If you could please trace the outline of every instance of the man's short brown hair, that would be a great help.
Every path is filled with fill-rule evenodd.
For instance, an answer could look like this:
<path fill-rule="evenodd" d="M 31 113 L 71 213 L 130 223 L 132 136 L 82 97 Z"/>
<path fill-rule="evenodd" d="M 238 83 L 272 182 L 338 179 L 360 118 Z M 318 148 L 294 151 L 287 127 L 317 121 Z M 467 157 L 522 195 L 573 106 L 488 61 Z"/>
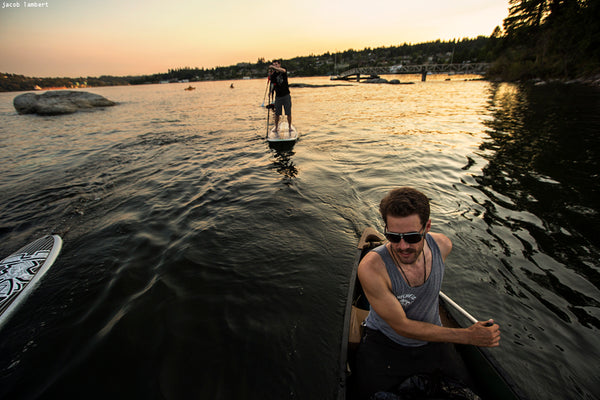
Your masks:
<path fill-rule="evenodd" d="M 423 225 L 429 220 L 430 214 L 430 207 L 429 200 L 425 194 L 415 189 L 408 187 L 401 187 L 390 191 L 380 202 L 380 212 L 384 222 L 387 226 L 387 217 L 388 215 L 396 217 L 407 217 L 416 214 L 419 216 L 420 220 Z"/>

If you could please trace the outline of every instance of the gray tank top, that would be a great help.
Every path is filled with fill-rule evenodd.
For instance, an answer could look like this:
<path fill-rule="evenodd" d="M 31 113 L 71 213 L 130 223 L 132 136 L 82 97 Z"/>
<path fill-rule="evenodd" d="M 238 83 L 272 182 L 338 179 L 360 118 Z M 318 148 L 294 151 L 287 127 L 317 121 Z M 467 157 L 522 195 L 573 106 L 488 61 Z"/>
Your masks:
<path fill-rule="evenodd" d="M 423 321 L 441 326 L 439 311 L 439 292 L 441 288 L 445 265 L 443 261 L 439 247 L 433 238 L 428 233 L 426 239 L 432 254 L 432 268 L 429 276 L 423 285 L 416 287 L 410 287 L 405 280 L 393 260 L 385 244 L 373 249 L 383 260 L 391 280 L 393 293 L 401 304 L 406 314 L 409 319 Z M 427 344 L 427 342 L 409 338 L 400 335 L 391 328 L 372 308 L 365 322 L 366 326 L 372 329 L 378 330 L 395 342 L 405 346 L 417 347 Z"/>

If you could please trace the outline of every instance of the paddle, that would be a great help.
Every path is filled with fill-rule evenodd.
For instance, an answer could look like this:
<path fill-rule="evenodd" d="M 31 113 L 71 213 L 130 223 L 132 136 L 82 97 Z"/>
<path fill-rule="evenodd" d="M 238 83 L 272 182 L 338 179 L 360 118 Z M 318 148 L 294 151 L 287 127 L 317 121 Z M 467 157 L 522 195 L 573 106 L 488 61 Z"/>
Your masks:
<path fill-rule="evenodd" d="M 269 133 L 269 120 L 270 110 L 272 109 L 274 110 L 275 108 L 273 103 L 272 94 L 273 93 L 269 92 L 269 96 L 268 101 L 269 99 L 269 103 L 267 106 L 268 113 L 267 122 L 267 128 L 266 139 L 268 139 Z"/>
<path fill-rule="evenodd" d="M 267 78 L 267 85 L 265 91 L 265 93 L 263 97 L 263 102 L 261 106 L 261 107 L 265 107 L 265 100 L 269 86 L 270 82 L 269 78 Z"/>
<path fill-rule="evenodd" d="M 266 139 L 268 139 L 269 133 L 269 120 L 270 112 L 270 108 L 268 108 L 267 126 L 266 137 Z"/>
<path fill-rule="evenodd" d="M 441 291 L 440 291 L 439 295 L 447 302 L 451 305 L 461 313 L 468 319 L 473 323 L 477 323 L 479 321 L 476 319 L 469 313 L 456 303 L 449 297 Z M 487 326 L 492 326 L 493 324 L 489 322 L 484 325 Z"/>

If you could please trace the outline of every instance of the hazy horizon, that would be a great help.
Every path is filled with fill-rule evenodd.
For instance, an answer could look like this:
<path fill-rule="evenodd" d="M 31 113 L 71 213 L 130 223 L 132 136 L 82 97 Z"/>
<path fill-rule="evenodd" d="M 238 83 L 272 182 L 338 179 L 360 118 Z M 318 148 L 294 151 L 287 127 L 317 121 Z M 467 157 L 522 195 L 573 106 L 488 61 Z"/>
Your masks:
<path fill-rule="evenodd" d="M 357 0 L 322 2 L 308 0 L 300 4 L 293 2 L 274 3 L 261 0 L 251 3 L 240 0 L 222 0 L 217 5 L 186 0 L 167 4 L 154 0 L 139 2 L 123 2 L 108 0 L 100 4 L 69 0 L 49 0 L 40 7 L 27 7 L 28 2 L 20 1 L 0 4 L 0 72 L 36 77 L 68 77 L 129 76 L 150 75 L 184 67 L 209 69 L 221 66 L 229 66 L 244 62 L 255 63 L 260 59 L 289 58 L 338 52 L 346 50 L 395 46 L 440 40 L 445 41 L 491 35 L 496 26 L 501 26 L 508 13 L 508 0 L 457 0 L 451 3 L 440 0 L 428 0 L 404 5 L 392 0 L 376 0 L 369 3 L 369 9 Z M 7 7 L 8 3 L 19 7 Z"/>

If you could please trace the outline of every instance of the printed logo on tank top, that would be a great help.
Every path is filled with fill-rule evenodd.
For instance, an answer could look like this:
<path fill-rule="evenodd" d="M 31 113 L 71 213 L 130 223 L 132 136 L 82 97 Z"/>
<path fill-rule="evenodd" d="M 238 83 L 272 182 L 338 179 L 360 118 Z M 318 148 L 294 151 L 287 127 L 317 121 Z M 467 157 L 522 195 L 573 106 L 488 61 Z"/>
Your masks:
<path fill-rule="evenodd" d="M 276 84 L 281 85 L 283 85 L 284 81 L 284 77 L 282 73 L 278 73 L 276 77 Z"/>
<path fill-rule="evenodd" d="M 416 296 L 413 294 L 402 294 L 397 296 L 398 301 L 400 302 L 402 306 L 408 306 L 412 304 L 416 299 Z"/>

